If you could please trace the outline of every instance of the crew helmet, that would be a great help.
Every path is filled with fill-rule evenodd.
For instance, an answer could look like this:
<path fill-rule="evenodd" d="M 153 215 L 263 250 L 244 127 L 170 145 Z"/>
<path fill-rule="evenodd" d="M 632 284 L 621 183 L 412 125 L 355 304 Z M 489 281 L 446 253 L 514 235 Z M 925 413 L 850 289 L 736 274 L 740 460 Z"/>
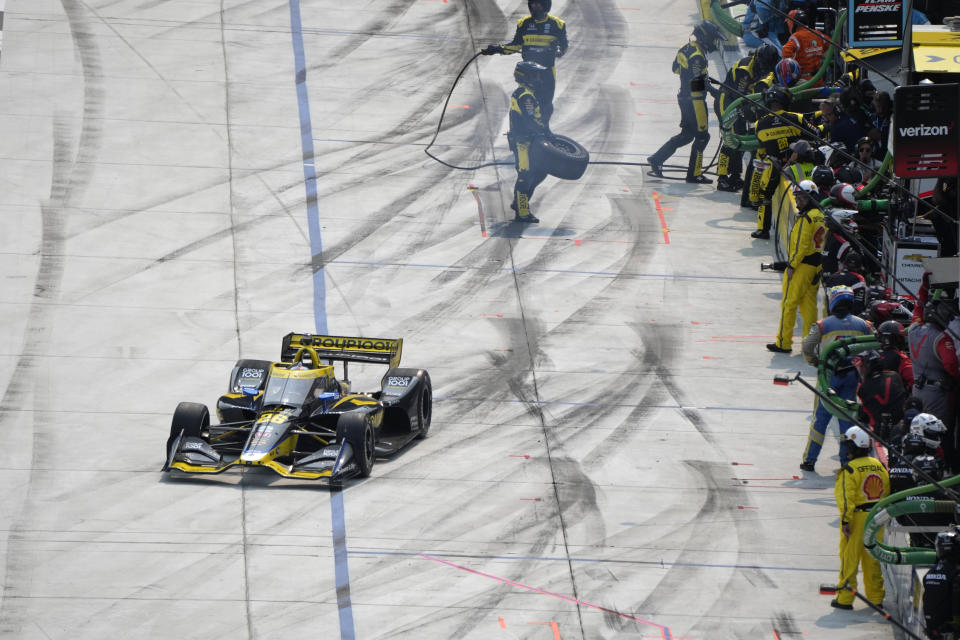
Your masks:
<path fill-rule="evenodd" d="M 883 357 L 877 350 L 869 350 L 861 354 L 856 360 L 856 367 L 861 378 L 863 380 L 883 371 Z"/>
<path fill-rule="evenodd" d="M 850 185 L 862 183 L 863 179 L 862 173 L 857 167 L 843 166 L 838 168 L 836 174 L 836 178 L 839 182 L 851 184 Z"/>
<path fill-rule="evenodd" d="M 788 17 L 785 21 L 789 33 L 793 34 L 799 26 L 809 26 L 810 22 L 809 14 L 805 11 L 800 9 L 795 9 L 788 12 Z"/>
<path fill-rule="evenodd" d="M 956 303 L 944 300 L 932 300 L 927 302 L 924 308 L 924 321 L 933 324 L 941 329 L 946 329 L 950 323 L 957 314 L 957 308 Z"/>
<path fill-rule="evenodd" d="M 722 42 L 727 39 L 719 27 L 711 22 L 704 20 L 694 28 L 693 34 L 696 39 L 698 44 L 702 46 L 707 53 L 718 50 Z"/>
<path fill-rule="evenodd" d="M 794 58 L 784 58 L 777 63 L 774 69 L 774 74 L 778 85 L 788 87 L 794 84 L 799 80 L 801 72 L 799 63 Z"/>
<path fill-rule="evenodd" d="M 541 65 L 530 61 L 519 61 L 515 67 L 514 76 L 517 82 L 534 90 L 534 93 L 541 86 L 544 79 L 544 74 L 548 73 L 547 69 Z"/>
<path fill-rule="evenodd" d="M 828 290 L 828 310 L 832 312 L 837 305 L 843 302 L 845 302 L 852 305 L 854 298 L 852 289 L 850 287 L 843 285 L 832 287 Z"/>
<path fill-rule="evenodd" d="M 935 541 L 935 547 L 937 559 L 945 561 L 949 560 L 953 560 L 960 550 L 960 541 L 958 541 L 957 530 L 940 531 L 936 536 Z"/>
<path fill-rule="evenodd" d="M 811 180 L 807 179 L 799 182 L 793 189 L 793 193 L 795 197 L 802 195 L 807 197 L 813 202 L 818 203 L 822 196 L 816 184 Z"/>
<path fill-rule="evenodd" d="M 535 20 L 542 20 L 547 14 L 550 11 L 552 4 L 551 0 L 528 0 L 528 9 Z M 534 4 L 538 4 L 539 8 L 535 11 L 533 7 Z"/>
<path fill-rule="evenodd" d="M 758 75 L 766 75 L 773 71 L 781 56 L 780 51 L 773 45 L 769 43 L 764 43 L 755 51 L 754 58 L 756 62 Z"/>
<path fill-rule="evenodd" d="M 858 273 L 863 269 L 863 260 L 861 254 L 853 250 L 848 250 L 843 255 L 841 262 L 846 270 Z"/>
<path fill-rule="evenodd" d="M 850 183 L 842 182 L 834 185 L 829 192 L 831 197 L 837 205 L 847 208 L 856 209 L 857 206 L 856 191 Z"/>
<path fill-rule="evenodd" d="M 870 437 L 861 427 L 855 426 L 850 426 L 844 434 L 845 440 L 851 443 L 858 448 L 865 449 L 869 447 L 871 442 Z"/>
<path fill-rule="evenodd" d="M 763 94 L 763 101 L 766 106 L 771 108 L 775 104 L 779 104 L 781 108 L 786 109 L 791 104 L 791 97 L 789 92 L 784 86 L 774 85 L 766 90 Z"/>
<path fill-rule="evenodd" d="M 934 479 L 940 481 L 942 474 L 942 468 L 937 458 L 929 454 L 916 456 L 913 460 L 914 466 Z M 925 483 L 926 481 L 915 469 L 914 478 L 917 483 Z"/>
<path fill-rule="evenodd" d="M 885 347 L 891 347 L 899 350 L 904 348 L 906 345 L 905 333 L 902 325 L 895 320 L 888 320 L 879 324 L 876 333 L 878 341 Z"/>
<path fill-rule="evenodd" d="M 912 419 L 910 426 L 910 433 L 917 435 L 922 435 L 927 438 L 940 442 L 947 429 L 943 422 L 933 414 L 925 413 L 920 413 Z"/>
<path fill-rule="evenodd" d="M 824 193 L 831 193 L 832 196 L 831 188 L 835 185 L 836 181 L 833 171 L 827 166 L 820 165 L 820 166 L 815 167 L 811 175 L 811 178 L 817 185 L 820 191 Z"/>

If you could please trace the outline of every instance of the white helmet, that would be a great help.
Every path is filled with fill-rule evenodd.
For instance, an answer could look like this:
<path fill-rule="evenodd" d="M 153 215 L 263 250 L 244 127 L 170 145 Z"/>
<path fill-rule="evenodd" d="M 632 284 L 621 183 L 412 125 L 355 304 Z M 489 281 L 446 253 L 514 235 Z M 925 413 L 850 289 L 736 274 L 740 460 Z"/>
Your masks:
<path fill-rule="evenodd" d="M 871 442 L 870 437 L 863 429 L 857 426 L 850 426 L 844 434 L 845 439 L 852 442 L 857 448 L 868 448 Z"/>
<path fill-rule="evenodd" d="M 947 429 L 943 422 L 934 415 L 927 413 L 920 413 L 913 418 L 910 427 L 910 432 L 919 435 L 924 435 L 928 437 L 938 437 L 947 432 Z"/>

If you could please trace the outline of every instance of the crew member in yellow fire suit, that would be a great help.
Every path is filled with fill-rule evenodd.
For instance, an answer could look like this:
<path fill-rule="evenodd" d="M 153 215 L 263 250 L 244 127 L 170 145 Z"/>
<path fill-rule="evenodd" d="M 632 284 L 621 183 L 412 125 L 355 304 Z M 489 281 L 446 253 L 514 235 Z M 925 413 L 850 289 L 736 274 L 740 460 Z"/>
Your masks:
<path fill-rule="evenodd" d="M 822 252 L 826 239 L 827 231 L 823 213 L 818 207 L 821 196 L 816 184 L 809 180 L 803 180 L 793 191 L 797 207 L 797 219 L 791 230 L 789 241 L 787 266 L 782 281 L 781 317 L 776 342 L 767 344 L 766 349 L 778 353 L 789 353 L 792 347 L 793 333 L 798 307 L 802 318 L 802 335 L 806 337 L 817 318 L 817 294 L 821 268 Z"/>
<path fill-rule="evenodd" d="M 879 460 L 870 456 L 871 450 L 871 439 L 865 431 L 856 425 L 846 430 L 845 437 L 849 459 L 837 473 L 835 481 L 835 497 L 841 520 L 841 534 L 839 547 L 840 569 L 837 585 L 837 597 L 831 601 L 831 606 L 841 609 L 853 609 L 854 593 L 844 587 L 857 588 L 858 565 L 862 566 L 866 597 L 874 604 L 881 605 L 885 594 L 884 583 L 879 562 L 864 548 L 863 541 L 864 526 L 869 510 L 880 500 L 890 494 L 890 483 L 888 471 Z"/>
<path fill-rule="evenodd" d="M 539 64 L 550 71 L 537 92 L 544 124 L 548 127 L 553 110 L 553 101 L 556 79 L 556 61 L 567 52 L 568 42 L 565 21 L 548 13 L 552 4 L 551 0 L 529 0 L 528 5 L 530 15 L 519 20 L 513 39 L 504 45 L 490 45 L 481 51 L 484 55 L 521 53 L 523 60 Z"/>
<path fill-rule="evenodd" d="M 706 95 L 707 91 L 717 91 L 708 85 L 708 63 L 706 54 L 717 50 L 725 37 L 716 25 L 706 21 L 694 28 L 692 39 L 679 50 L 673 63 L 673 73 L 680 75 L 680 89 L 677 98 L 681 113 L 680 132 L 671 138 L 656 152 L 647 158 L 652 174 L 663 178 L 662 165 L 680 147 L 693 141 L 685 182 L 704 184 L 713 183 L 703 175 L 703 152 L 709 141 Z"/>
<path fill-rule="evenodd" d="M 548 173 L 536 163 L 531 152 L 531 146 L 537 137 L 548 134 L 548 129 L 543 121 L 541 107 L 536 95 L 545 76 L 549 76 L 549 70 L 533 62 L 521 61 L 516 65 L 514 75 L 516 80 L 520 86 L 511 94 L 510 107 L 510 129 L 508 137 L 511 148 L 515 154 L 515 164 L 517 175 L 511 208 L 515 211 L 515 220 L 526 223 L 536 223 L 540 221 L 530 212 L 529 201 L 536 187 L 544 180 Z"/>

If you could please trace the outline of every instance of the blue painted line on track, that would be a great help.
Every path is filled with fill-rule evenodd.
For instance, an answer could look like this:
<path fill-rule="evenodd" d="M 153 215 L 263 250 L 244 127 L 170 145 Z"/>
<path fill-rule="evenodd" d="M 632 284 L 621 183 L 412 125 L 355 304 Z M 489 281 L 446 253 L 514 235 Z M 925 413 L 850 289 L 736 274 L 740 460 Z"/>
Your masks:
<path fill-rule="evenodd" d="M 425 554 L 434 557 L 491 560 L 526 561 L 532 560 L 537 561 L 572 562 L 583 563 L 645 565 L 668 567 L 687 567 L 729 569 L 744 569 L 778 571 L 817 572 L 836 573 L 836 568 L 795 567 L 768 565 L 675 562 L 656 560 L 630 560 L 595 558 L 504 555 L 464 554 L 452 553 L 392 551 L 370 551 L 353 549 L 349 553 L 354 556 L 383 556 L 416 557 Z"/>
<path fill-rule="evenodd" d="M 300 123 L 304 181 L 312 265 L 320 264 L 323 251 L 318 206 L 316 169 L 314 163 L 314 151 L 308 89 L 306 81 L 306 68 L 302 24 L 299 0 L 289 0 L 292 45 L 295 61 L 295 77 Z M 335 573 L 335 582 L 341 640 L 355 640 L 356 636 L 351 601 L 344 505 L 342 491 L 333 491 L 330 495 L 330 501 Z M 316 331 L 323 335 L 328 333 L 325 292 L 325 271 L 323 266 L 313 268 L 314 315 Z"/>

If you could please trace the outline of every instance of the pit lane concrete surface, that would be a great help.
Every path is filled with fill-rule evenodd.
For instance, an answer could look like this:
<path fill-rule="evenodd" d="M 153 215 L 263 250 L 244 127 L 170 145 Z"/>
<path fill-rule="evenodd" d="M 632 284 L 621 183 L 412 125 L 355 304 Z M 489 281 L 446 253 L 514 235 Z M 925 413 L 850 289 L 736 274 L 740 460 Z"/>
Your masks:
<path fill-rule="evenodd" d="M 816 586 L 836 579 L 838 523 L 832 490 L 837 444 L 829 440 L 814 475 L 798 471 L 813 396 L 801 387 L 774 387 L 773 373 L 804 370 L 801 358 L 767 353 L 778 320 L 779 278 L 758 268 L 770 245 L 749 240 L 754 215 L 714 188 L 649 178 L 639 166 L 592 166 L 579 182 L 546 179 L 532 200 L 540 225 L 511 224 L 512 165 L 465 171 L 446 168 L 423 155 L 454 77 L 475 50 L 509 38 L 527 3 L 486 0 L 284 1 L 7 0 L 4 24 L 0 214 L 2 218 L 0 524 L 0 636 L 14 638 L 362 638 L 554 639 L 882 638 L 891 628 L 859 602 L 854 613 L 832 610 Z M 436 397 L 431 435 L 339 492 L 255 470 L 194 479 L 160 474 L 171 413 L 180 400 L 215 403 L 237 358 L 279 358 L 280 338 L 291 330 L 404 339 L 403 363 L 430 371 Z M 585 144 L 594 160 L 639 162 L 678 130 L 672 59 L 698 18 L 694 0 L 556 1 L 552 12 L 568 20 L 572 49 L 560 63 L 553 129 Z M 435 152 L 452 165 L 511 160 L 504 137 L 515 56 L 475 61 L 454 92 Z M 353 368 L 354 388 L 376 390 L 382 370 Z M 670 162 L 686 164 L 686 148 Z"/>

